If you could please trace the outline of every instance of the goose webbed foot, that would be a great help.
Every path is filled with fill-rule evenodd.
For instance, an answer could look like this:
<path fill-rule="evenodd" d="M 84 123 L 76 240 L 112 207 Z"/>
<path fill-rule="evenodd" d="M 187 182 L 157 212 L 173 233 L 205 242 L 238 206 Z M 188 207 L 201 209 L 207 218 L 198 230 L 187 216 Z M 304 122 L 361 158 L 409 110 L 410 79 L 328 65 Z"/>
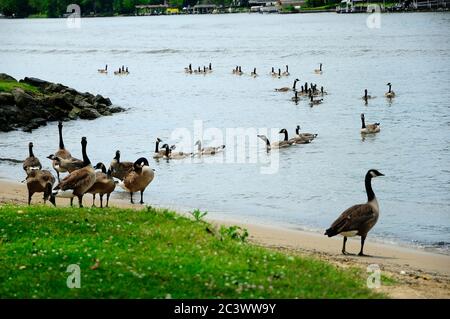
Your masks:
<path fill-rule="evenodd" d="M 359 252 L 358 255 L 358 256 L 363 257 L 373 257 L 370 255 L 364 254 L 363 252 Z"/>

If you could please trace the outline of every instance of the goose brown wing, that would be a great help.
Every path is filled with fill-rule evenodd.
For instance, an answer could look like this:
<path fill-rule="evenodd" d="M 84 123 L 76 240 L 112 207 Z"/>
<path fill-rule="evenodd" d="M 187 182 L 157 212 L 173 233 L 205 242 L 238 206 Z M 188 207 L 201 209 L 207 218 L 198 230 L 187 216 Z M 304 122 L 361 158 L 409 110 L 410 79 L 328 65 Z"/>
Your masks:
<path fill-rule="evenodd" d="M 342 213 L 331 226 L 329 230 L 333 233 L 338 234 L 342 232 L 356 230 L 364 223 L 374 217 L 374 213 L 372 207 L 368 204 L 358 204 L 360 205 L 355 205 L 349 208 Z"/>
<path fill-rule="evenodd" d="M 86 169 L 80 169 L 74 171 L 64 178 L 58 186 L 61 190 L 65 190 L 74 189 L 80 186 L 84 183 L 85 179 L 90 178 L 88 177 L 92 174 Z"/>

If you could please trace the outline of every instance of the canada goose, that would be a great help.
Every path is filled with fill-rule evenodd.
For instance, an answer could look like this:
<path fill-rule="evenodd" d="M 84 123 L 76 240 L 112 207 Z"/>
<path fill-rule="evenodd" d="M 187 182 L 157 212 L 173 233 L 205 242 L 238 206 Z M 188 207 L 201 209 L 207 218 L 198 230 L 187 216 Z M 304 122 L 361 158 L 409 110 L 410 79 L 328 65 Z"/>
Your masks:
<path fill-rule="evenodd" d="M 198 69 L 194 70 L 194 73 L 197 74 L 201 73 L 201 70 L 199 65 Z"/>
<path fill-rule="evenodd" d="M 119 186 L 130 193 L 130 200 L 133 205 L 133 193 L 140 190 L 141 196 L 140 204 L 143 204 L 143 193 L 148 185 L 151 183 L 154 178 L 154 170 L 149 167 L 148 159 L 144 158 L 139 158 L 133 165 L 133 169 L 124 177 L 123 181 L 118 183 Z"/>
<path fill-rule="evenodd" d="M 207 70 L 206 66 L 203 66 L 203 74 L 205 74 L 206 76 Z"/>
<path fill-rule="evenodd" d="M 74 197 L 78 197 L 79 203 L 79 208 L 83 207 L 82 202 L 82 198 L 85 193 L 92 187 L 96 180 L 96 176 L 95 172 L 87 155 L 86 149 L 87 145 L 87 141 L 86 137 L 82 137 L 81 143 L 82 147 L 82 151 L 84 166 L 83 168 L 76 170 L 72 172 L 61 181 L 53 190 L 53 195 L 50 199 L 55 206 L 55 197 L 71 198 L 71 204 Z"/>
<path fill-rule="evenodd" d="M 188 157 L 192 157 L 194 155 L 191 151 L 191 153 L 181 152 L 183 151 L 178 152 L 174 152 L 172 151 L 176 149 L 176 146 L 174 145 L 170 146 L 170 149 L 168 144 L 164 144 L 162 148 L 166 149 L 165 150 L 164 154 L 164 158 L 169 159 L 183 159 Z"/>
<path fill-rule="evenodd" d="M 63 169 L 66 171 L 70 173 L 76 170 L 84 167 L 84 161 L 76 158 L 72 157 L 68 159 L 64 159 L 56 156 L 54 154 L 50 154 L 47 158 L 55 162 L 55 166 L 60 167 L 58 168 Z"/>
<path fill-rule="evenodd" d="M 373 96 L 368 95 L 368 91 L 366 88 L 364 91 L 364 96 L 361 98 L 367 103 L 368 100 L 373 98 L 371 97 Z"/>
<path fill-rule="evenodd" d="M 278 73 L 276 77 L 279 78 L 281 78 L 282 74 L 281 76 L 281 69 L 278 69 Z"/>
<path fill-rule="evenodd" d="M 318 135 L 319 134 L 313 133 L 300 133 L 301 128 L 300 125 L 297 125 L 296 128 L 296 136 L 299 137 L 309 139 L 315 139 Z"/>
<path fill-rule="evenodd" d="M 243 75 L 244 73 L 241 68 L 241 66 L 239 66 L 237 71 L 236 74 L 239 75 Z"/>
<path fill-rule="evenodd" d="M 208 73 L 210 73 L 214 70 L 212 70 L 212 65 L 213 64 L 209 63 L 208 70 L 207 69 Z"/>
<path fill-rule="evenodd" d="M 376 133 L 380 132 L 380 123 L 366 124 L 365 123 L 365 117 L 363 113 L 361 115 L 361 120 L 362 124 L 361 131 L 360 129 L 361 134 L 369 134 Z"/>
<path fill-rule="evenodd" d="M 297 102 L 300 100 L 300 96 L 299 98 L 298 93 L 297 91 L 294 91 L 294 96 L 292 97 L 291 98 L 292 101 Z"/>
<path fill-rule="evenodd" d="M 253 77 L 257 77 L 258 75 L 256 72 L 256 68 L 254 68 L 250 75 Z"/>
<path fill-rule="evenodd" d="M 45 205 L 47 199 L 52 195 L 52 189 L 55 182 L 54 176 L 47 170 L 32 170 L 27 176 L 26 180 L 28 192 L 28 205 L 30 205 L 33 194 L 35 193 L 44 192 L 43 200 Z"/>
<path fill-rule="evenodd" d="M 315 69 L 314 72 L 317 74 L 322 74 L 322 63 L 320 63 L 320 65 L 319 69 Z"/>
<path fill-rule="evenodd" d="M 385 96 L 388 98 L 394 98 L 396 96 L 394 91 L 391 90 L 391 86 L 392 87 L 391 83 L 387 83 L 387 86 L 389 86 L 389 88 L 388 92 L 385 93 Z"/>
<path fill-rule="evenodd" d="M 120 70 L 120 67 L 118 71 L 114 71 L 114 75 L 121 75 L 122 73 L 121 68 Z"/>
<path fill-rule="evenodd" d="M 202 145 L 200 140 L 199 140 L 194 144 L 199 147 L 196 149 L 198 150 L 197 154 L 200 155 L 213 155 L 219 152 L 225 148 L 225 145 L 223 145 L 215 147 L 213 146 L 202 148 Z"/>
<path fill-rule="evenodd" d="M 277 74 L 274 69 L 274 67 L 272 67 L 271 72 L 272 77 L 276 77 L 277 75 Z"/>
<path fill-rule="evenodd" d="M 130 73 L 128 69 L 128 67 L 126 67 L 125 72 L 126 76 L 127 75 Z"/>
<path fill-rule="evenodd" d="M 289 76 L 290 75 L 288 67 L 288 65 L 286 65 L 286 71 L 285 71 L 281 74 L 284 76 Z"/>
<path fill-rule="evenodd" d="M 185 73 L 193 74 L 191 73 L 193 73 L 192 69 L 192 65 L 190 63 L 188 67 L 185 67 Z"/>
<path fill-rule="evenodd" d="M 323 86 L 321 86 L 321 90 L 320 91 L 322 96 L 327 94 L 327 92 L 325 91 Z"/>
<path fill-rule="evenodd" d="M 323 102 L 323 99 L 314 100 L 314 98 L 312 94 L 310 94 L 310 103 L 309 101 L 310 106 L 312 106 L 320 104 Z"/>
<path fill-rule="evenodd" d="M 106 207 L 108 207 L 110 194 L 114 191 L 116 185 L 111 175 L 111 171 L 110 168 L 107 172 L 105 165 L 99 161 L 93 168 L 102 170 L 95 173 L 96 179 L 95 177 L 95 182 L 87 192 L 88 193 L 93 194 L 93 206 L 95 206 L 95 198 L 96 194 L 100 194 L 100 207 L 103 208 L 103 197 L 106 193 L 107 197 Z"/>
<path fill-rule="evenodd" d="M 107 63 L 104 69 L 98 69 L 98 72 L 101 73 L 107 73 L 108 71 L 108 66 Z"/>
<path fill-rule="evenodd" d="M 164 150 L 160 150 L 159 148 L 159 144 L 163 141 L 159 138 L 157 138 L 155 144 L 155 149 L 154 153 L 153 158 L 158 159 L 158 158 L 162 158 L 164 154 Z"/>
<path fill-rule="evenodd" d="M 270 143 L 269 139 L 264 135 L 258 135 L 256 136 L 262 139 L 262 140 L 266 142 L 266 150 L 268 151 L 272 149 L 277 149 L 291 146 L 293 143 L 287 139 L 287 131 L 284 129 L 283 129 L 278 133 L 285 133 L 285 137 L 284 140 L 274 142 Z"/>
<path fill-rule="evenodd" d="M 38 170 L 42 169 L 42 166 L 38 158 L 34 156 L 33 149 L 33 144 L 31 141 L 29 144 L 29 156 L 24 160 L 23 164 L 23 168 L 27 175 L 28 174 L 34 170 Z"/>
<path fill-rule="evenodd" d="M 291 91 L 296 91 L 296 85 L 299 80 L 300 79 L 295 79 L 293 83 L 293 86 L 291 87 L 284 87 L 276 89 L 275 90 L 275 91 L 280 92 L 287 92 L 293 90 Z"/>
<path fill-rule="evenodd" d="M 292 139 L 289 139 L 288 134 L 288 133 L 287 129 L 284 128 L 280 130 L 279 134 L 284 134 L 284 138 L 283 141 L 279 141 L 285 144 L 289 144 L 285 146 L 289 146 L 292 145 L 296 142 Z M 282 147 L 284 147 L 283 145 Z"/>
<path fill-rule="evenodd" d="M 122 162 L 120 160 L 120 152 L 121 151 L 117 150 L 115 156 L 111 162 L 110 165 L 111 170 L 111 174 L 112 176 L 121 180 L 133 169 L 133 163 L 131 162 L 126 162 L 128 161 Z"/>
<path fill-rule="evenodd" d="M 368 199 L 366 203 L 353 206 L 344 211 L 325 233 L 329 237 L 331 237 L 340 234 L 344 237 L 342 251 L 343 255 L 347 254 L 345 247 L 346 245 L 347 237 L 357 236 L 361 236 L 361 248 L 358 256 L 364 256 L 363 250 L 366 237 L 369 232 L 377 222 L 379 215 L 379 207 L 376 196 L 372 189 L 371 182 L 372 178 L 379 176 L 385 176 L 377 170 L 372 169 L 367 172 L 365 179 L 365 186 Z"/>
<path fill-rule="evenodd" d="M 62 135 L 62 131 L 63 125 L 61 121 L 58 122 L 59 140 L 59 148 L 54 154 L 56 157 L 64 159 L 68 159 L 72 157 L 71 153 L 67 150 L 65 148 Z M 55 170 L 57 174 L 58 183 L 59 181 L 60 183 L 60 178 L 59 173 L 63 173 L 68 171 L 67 170 L 59 166 L 59 163 L 55 163 L 57 162 L 53 160 L 52 165 Z"/>

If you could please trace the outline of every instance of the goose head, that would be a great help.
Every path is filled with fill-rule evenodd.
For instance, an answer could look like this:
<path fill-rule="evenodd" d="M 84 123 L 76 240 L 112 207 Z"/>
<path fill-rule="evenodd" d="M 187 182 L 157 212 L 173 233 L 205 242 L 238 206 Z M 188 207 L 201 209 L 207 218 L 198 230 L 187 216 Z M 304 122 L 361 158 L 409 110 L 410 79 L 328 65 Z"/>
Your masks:
<path fill-rule="evenodd" d="M 371 169 L 367 172 L 367 176 L 371 176 L 369 177 L 374 178 L 380 176 L 386 176 L 377 170 L 375 169 Z"/>
<path fill-rule="evenodd" d="M 120 160 L 120 152 L 118 149 L 115 154 L 115 157 L 112 159 L 118 160 L 116 161 Z"/>
<path fill-rule="evenodd" d="M 94 167 L 94 169 L 99 169 L 104 173 L 108 172 L 106 171 L 106 167 L 102 162 L 98 162 Z"/>

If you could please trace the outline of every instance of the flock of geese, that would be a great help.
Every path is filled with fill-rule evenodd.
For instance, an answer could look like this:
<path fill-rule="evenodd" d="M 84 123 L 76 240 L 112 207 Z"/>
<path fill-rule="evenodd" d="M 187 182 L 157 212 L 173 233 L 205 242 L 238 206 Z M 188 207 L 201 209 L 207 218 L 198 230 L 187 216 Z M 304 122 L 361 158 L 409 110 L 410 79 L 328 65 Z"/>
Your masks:
<path fill-rule="evenodd" d="M 128 67 L 126 67 L 123 65 L 116 71 L 114 71 L 114 75 L 128 75 L 130 73 L 128 69 Z M 107 74 L 108 72 L 108 65 L 106 64 L 104 69 L 97 69 L 98 73 Z"/>
<path fill-rule="evenodd" d="M 59 147 L 54 154 L 48 156 L 57 175 L 57 180 L 49 170 L 42 170 L 42 165 L 33 152 L 33 143 L 29 142 L 29 155 L 23 163 L 23 168 L 27 175 L 26 180 L 28 191 L 28 204 L 30 205 L 33 193 L 43 193 L 44 204 L 48 199 L 56 207 L 56 197 L 69 198 L 72 206 L 74 197 L 78 198 L 79 206 L 83 207 L 82 201 L 84 194 L 92 194 L 94 207 L 96 194 L 100 194 L 100 207 L 103 207 L 103 196 L 106 195 L 106 207 L 108 207 L 110 194 L 114 191 L 117 185 L 129 193 L 131 203 L 133 203 L 133 194 L 140 191 L 140 203 L 143 204 L 143 194 L 148 185 L 153 181 L 155 174 L 146 158 L 142 157 L 133 162 L 121 161 L 120 151 L 118 149 L 108 168 L 100 161 L 93 167 L 87 153 L 87 137 L 81 137 L 82 159 L 74 158 L 64 145 L 62 133 L 62 122 L 58 122 L 59 138 Z M 371 168 L 365 176 L 365 185 L 367 196 L 367 203 L 354 205 L 343 212 L 324 233 L 330 237 L 340 234 L 344 237 L 342 253 L 347 254 L 346 247 L 347 237 L 361 236 L 361 247 L 359 255 L 364 255 L 363 249 L 367 234 L 377 222 L 379 214 L 379 206 L 371 185 L 372 178 L 384 175 L 377 170 Z M 157 138 L 155 144 L 154 159 L 180 159 L 197 156 L 217 154 L 225 149 L 226 145 L 203 147 L 200 140 L 195 143 L 196 152 L 178 152 L 175 145 L 164 144 L 160 147 L 162 140 Z M 294 137 L 289 138 L 288 131 L 284 128 L 278 132 L 285 137 L 281 140 L 272 142 L 264 135 L 257 136 L 265 142 L 266 150 L 285 148 L 300 144 L 308 144 L 316 138 L 317 134 L 300 132 L 301 127 L 297 124 Z M 295 79 L 292 87 L 275 88 L 275 92 L 294 92 L 292 100 L 298 102 L 301 96 L 308 96 L 311 106 L 322 103 L 323 99 L 314 99 L 318 96 L 322 97 L 327 94 L 323 87 L 317 88 L 317 84 L 306 83 L 298 89 L 297 84 L 300 79 Z M 380 132 L 380 123 L 366 124 L 364 114 L 361 114 L 361 134 L 372 134 Z M 184 71 L 189 74 L 206 74 L 212 72 L 211 62 L 208 67 L 193 69 L 191 63 Z M 287 64 L 283 73 L 279 68 L 277 73 L 273 66 L 270 75 L 279 78 L 290 75 Z M 391 99 L 396 96 L 390 83 L 388 83 L 389 91 L 385 93 L 385 97 Z M 236 75 L 245 75 L 241 66 L 237 66 L 231 72 Z M 366 89 L 362 98 L 366 103 L 371 99 L 376 98 L 369 95 Z M 117 73 L 128 74 L 128 68 L 121 67 Z M 319 69 L 315 69 L 313 73 L 320 74 L 324 73 L 320 62 Z M 258 77 L 255 67 L 249 76 Z M 98 73 L 107 73 L 107 64 L 104 69 L 99 69 Z M 69 173 L 61 180 L 60 173 Z"/>

